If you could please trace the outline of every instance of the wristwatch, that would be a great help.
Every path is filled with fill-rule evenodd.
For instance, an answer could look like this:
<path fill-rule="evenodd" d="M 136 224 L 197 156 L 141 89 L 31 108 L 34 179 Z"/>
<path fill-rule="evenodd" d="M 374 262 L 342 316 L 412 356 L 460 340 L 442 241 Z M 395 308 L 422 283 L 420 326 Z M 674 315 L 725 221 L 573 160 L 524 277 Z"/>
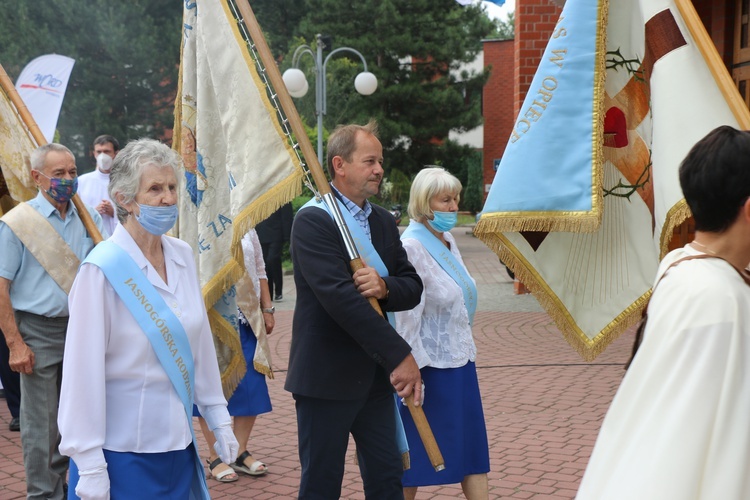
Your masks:
<path fill-rule="evenodd" d="M 275 312 L 275 307 L 273 306 L 269 308 L 262 308 L 262 312 L 265 313 L 274 314 Z"/>

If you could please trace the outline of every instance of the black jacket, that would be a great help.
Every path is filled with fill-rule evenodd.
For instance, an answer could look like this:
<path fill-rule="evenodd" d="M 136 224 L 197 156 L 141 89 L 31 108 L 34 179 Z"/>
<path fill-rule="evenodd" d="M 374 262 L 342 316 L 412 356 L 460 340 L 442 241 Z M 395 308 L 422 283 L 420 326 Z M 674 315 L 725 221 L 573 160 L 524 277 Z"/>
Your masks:
<path fill-rule="evenodd" d="M 285 387 L 290 392 L 310 397 L 339 400 L 357 399 L 367 394 L 380 364 L 389 375 L 412 350 L 384 318 L 380 317 L 365 298 L 356 290 L 343 241 L 330 215 L 324 210 L 310 206 L 296 213 L 292 231 L 290 248 L 293 261 L 297 298 L 293 322 L 289 364 Z M 389 299 L 379 303 L 384 311 L 410 310 L 420 302 L 423 285 L 400 242 L 398 229 L 392 216 L 383 208 L 373 205 L 373 211 L 369 218 L 373 245 L 388 269 L 390 276 L 384 277 L 389 289 Z"/>

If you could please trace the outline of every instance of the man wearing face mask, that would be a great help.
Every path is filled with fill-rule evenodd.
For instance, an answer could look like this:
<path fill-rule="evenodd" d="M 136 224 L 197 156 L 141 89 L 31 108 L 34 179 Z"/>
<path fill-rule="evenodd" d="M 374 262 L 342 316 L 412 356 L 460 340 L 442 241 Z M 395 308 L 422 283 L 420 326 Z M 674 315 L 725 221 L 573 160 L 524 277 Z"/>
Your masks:
<path fill-rule="evenodd" d="M 96 170 L 79 177 L 79 186 L 78 193 L 84 203 L 95 208 L 102 218 L 109 235 L 113 234 L 117 221 L 114 210 L 114 206 L 108 194 L 108 187 L 110 180 L 110 172 L 113 161 L 120 149 L 119 143 L 116 138 L 110 135 L 100 135 L 93 141 L 92 153 L 96 161 Z"/>
<path fill-rule="evenodd" d="M 59 454 L 58 447 L 60 437 L 57 425 L 58 406 L 65 335 L 68 322 L 68 294 L 79 264 L 94 246 L 71 199 L 76 192 L 78 181 L 74 156 L 66 146 L 52 143 L 38 148 L 31 155 L 31 176 L 40 191 L 35 198 L 12 209 L 0 219 L 0 245 L 3 257 L 0 261 L 0 326 L 10 351 L 9 367 L 20 374 L 22 396 L 20 411 L 21 434 L 28 499 L 62 499 L 69 459 Z M 89 207 L 90 214 L 100 231 L 104 233 L 101 216 Z"/>

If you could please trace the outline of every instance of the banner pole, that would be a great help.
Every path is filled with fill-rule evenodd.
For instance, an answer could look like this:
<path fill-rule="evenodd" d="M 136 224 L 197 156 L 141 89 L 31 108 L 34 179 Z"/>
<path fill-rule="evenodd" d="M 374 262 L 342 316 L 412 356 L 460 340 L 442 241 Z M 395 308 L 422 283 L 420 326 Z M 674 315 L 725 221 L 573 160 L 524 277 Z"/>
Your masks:
<path fill-rule="evenodd" d="M 248 30 L 264 66 L 268 77 L 283 109 L 309 168 L 310 173 L 319 192 L 323 197 L 335 218 L 338 227 L 349 251 L 351 260 L 350 264 L 352 271 L 365 267 L 352 242 L 352 238 L 340 213 L 338 205 L 333 198 L 329 184 L 305 131 L 298 113 L 285 85 L 255 16 L 247 0 L 235 0 L 238 8 L 243 17 L 242 21 Z M 414 406 L 413 393 L 405 400 L 431 462 L 437 472 L 445 468 L 443 458 L 421 406 Z M 383 317 L 383 313 L 376 299 L 372 296 L 368 302 Z"/>
<path fill-rule="evenodd" d="M 689 0 L 674 0 L 690 33 L 708 66 L 718 86 L 740 126 L 744 130 L 750 130 L 750 112 L 718 52 L 714 43 L 708 34 L 693 5 Z"/>
<path fill-rule="evenodd" d="M 16 89 L 3 67 L 0 64 L 0 85 L 16 109 L 38 146 L 47 144 L 46 139 Z M 77 193 L 71 199 L 85 228 L 91 237 L 95 245 L 103 240 L 102 236 L 85 206 Z"/>

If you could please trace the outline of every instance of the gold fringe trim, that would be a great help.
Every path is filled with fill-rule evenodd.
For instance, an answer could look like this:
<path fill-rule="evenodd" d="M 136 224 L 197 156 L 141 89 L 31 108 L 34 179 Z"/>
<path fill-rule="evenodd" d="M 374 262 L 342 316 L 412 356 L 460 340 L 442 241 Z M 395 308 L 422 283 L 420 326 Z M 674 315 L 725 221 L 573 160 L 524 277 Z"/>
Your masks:
<path fill-rule="evenodd" d="M 210 310 L 220 297 L 244 275 L 245 271 L 241 247 L 241 240 L 247 232 L 259 222 L 265 219 L 285 204 L 301 193 L 302 187 L 302 170 L 295 170 L 291 175 L 265 192 L 256 200 L 243 209 L 233 220 L 233 228 L 232 241 L 230 245 L 232 257 L 204 286 L 202 291 L 206 308 Z"/>
<path fill-rule="evenodd" d="M 207 310 L 211 310 L 213 306 L 223 295 L 229 288 L 241 278 L 244 273 L 244 267 L 234 259 L 230 259 L 208 282 L 203 288 L 202 292 Z"/>
<path fill-rule="evenodd" d="M 593 117 L 592 130 L 592 181 L 591 185 L 592 201 L 592 216 L 596 217 L 595 228 L 590 230 L 587 224 L 582 227 L 576 232 L 596 232 L 600 227 L 602 222 L 604 209 L 603 190 L 604 174 L 603 170 L 604 160 L 603 144 L 604 140 L 604 122 L 605 112 L 604 107 L 606 72 L 608 8 L 609 4 L 608 0 L 600 0 L 598 8 L 596 41 L 595 48 L 594 83 L 592 101 L 593 106 L 592 113 Z"/>
<path fill-rule="evenodd" d="M 242 350 L 241 344 L 237 330 L 223 319 L 219 313 L 212 309 L 208 311 L 208 316 L 211 329 L 214 336 L 231 350 L 232 356 L 225 370 L 221 375 L 222 388 L 226 399 L 229 399 L 246 373 L 247 367 Z"/>
<path fill-rule="evenodd" d="M 180 57 L 180 61 L 178 73 L 178 84 L 175 102 L 174 120 L 172 140 L 172 149 L 182 158 L 181 140 L 182 122 L 182 108 L 183 90 L 184 68 L 183 60 L 184 52 L 185 38 L 181 36 Z M 183 10 L 183 26 L 185 23 L 185 10 Z"/>
<path fill-rule="evenodd" d="M 676 227 L 680 225 L 692 215 L 690 210 L 684 198 L 683 198 L 672 207 L 667 213 L 660 237 L 660 260 L 665 257 L 669 250 L 669 245 Z"/>
<path fill-rule="evenodd" d="M 495 232 L 522 232 L 526 231 L 545 232 L 577 232 L 586 233 L 595 232 L 599 229 L 602 218 L 602 210 L 596 212 L 570 211 L 548 212 L 495 212 L 483 213 L 474 231 L 480 233 Z"/>
<path fill-rule="evenodd" d="M 486 232 L 476 234 L 485 244 L 497 254 L 504 264 L 508 266 L 530 291 L 549 315 L 560 330 L 564 338 L 579 354 L 587 363 L 595 360 L 597 356 L 623 332 L 640 320 L 642 308 L 646 305 L 651 293 L 650 289 L 623 311 L 592 339 L 585 335 L 558 297 L 512 243 L 503 234 Z"/>
<path fill-rule="evenodd" d="M 564 232 L 591 233 L 599 230 L 603 217 L 603 170 L 604 156 L 603 151 L 604 129 L 604 105 L 606 70 L 606 54 L 608 9 L 609 5 L 608 0 L 599 0 L 597 16 L 597 32 L 595 44 L 594 67 L 594 82 L 592 100 L 592 121 L 591 150 L 592 154 L 591 169 L 591 201 L 592 207 L 590 211 L 508 211 L 483 213 L 477 231 L 484 232 L 522 232 L 526 231 L 545 232 Z"/>
<path fill-rule="evenodd" d="M 245 234 L 251 229 L 274 213 L 282 206 L 301 194 L 304 174 L 301 168 L 297 168 L 285 179 L 275 184 L 237 214 L 233 222 L 233 233 L 231 246 L 233 250 L 235 258 L 243 262 L 241 253 L 236 250 L 241 247 L 240 243 Z"/>
<path fill-rule="evenodd" d="M 249 205 L 234 219 L 231 248 L 232 258 L 208 282 L 203 288 L 202 292 L 214 335 L 219 341 L 227 345 L 233 354 L 229 364 L 221 375 L 224 392 L 228 400 L 247 370 L 247 365 L 243 355 L 237 331 L 230 325 L 214 310 L 213 306 L 223 295 L 230 288 L 245 275 L 244 261 L 241 244 L 242 237 L 258 222 L 266 218 L 301 192 L 301 170 L 295 170 L 290 176 L 270 189 Z M 273 378 L 270 366 L 256 371 Z M 253 367 L 257 369 L 254 362 Z"/>
<path fill-rule="evenodd" d="M 274 375 L 273 370 L 269 367 L 262 364 L 254 361 L 253 364 L 254 369 L 259 373 L 260 373 L 266 376 L 270 379 L 275 379 Z"/>

